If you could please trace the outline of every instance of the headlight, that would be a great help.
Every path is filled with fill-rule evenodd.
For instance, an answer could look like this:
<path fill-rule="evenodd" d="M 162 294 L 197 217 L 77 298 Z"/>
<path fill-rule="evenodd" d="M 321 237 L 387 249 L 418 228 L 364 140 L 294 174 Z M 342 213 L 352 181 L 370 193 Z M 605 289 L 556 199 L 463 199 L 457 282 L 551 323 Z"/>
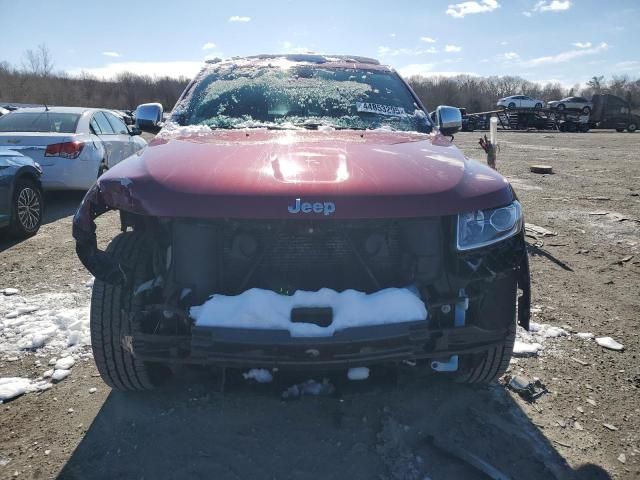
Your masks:
<path fill-rule="evenodd" d="M 503 207 L 458 214 L 457 231 L 457 249 L 463 251 L 477 248 L 493 244 L 511 237 L 520 232 L 522 228 L 522 214 L 521 207 L 518 201 L 514 201 L 510 205 Z"/>

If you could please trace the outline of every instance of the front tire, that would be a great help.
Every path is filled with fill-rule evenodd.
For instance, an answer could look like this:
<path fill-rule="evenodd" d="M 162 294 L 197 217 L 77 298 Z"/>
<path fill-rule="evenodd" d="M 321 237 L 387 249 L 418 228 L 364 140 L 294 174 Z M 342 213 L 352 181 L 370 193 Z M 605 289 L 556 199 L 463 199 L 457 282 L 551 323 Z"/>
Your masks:
<path fill-rule="evenodd" d="M 514 102 L 512 102 L 508 104 L 508 109 L 510 110 L 515 109 L 516 105 Z"/>
<path fill-rule="evenodd" d="M 468 359 L 470 364 L 461 372 L 455 378 L 458 383 L 471 384 L 489 384 L 498 380 L 507 371 L 513 351 L 516 335 L 516 324 L 513 320 L 508 327 L 507 334 L 502 344 L 492 348 L 480 356 L 475 356 Z"/>
<path fill-rule="evenodd" d="M 557 110 L 560 111 L 564 111 L 565 109 L 565 105 L 561 103 L 557 105 Z"/>
<path fill-rule="evenodd" d="M 12 212 L 9 231 L 12 236 L 22 238 L 27 238 L 36 234 L 42 224 L 43 207 L 42 192 L 39 186 L 33 181 L 29 179 L 20 179 L 16 183 L 12 200 Z"/>
<path fill-rule="evenodd" d="M 537 110 L 541 110 L 543 107 L 542 103 L 536 103 L 534 108 Z"/>
<path fill-rule="evenodd" d="M 131 322 L 132 313 L 138 311 L 143 305 L 140 295 L 134 296 L 134 286 L 148 274 L 150 260 L 143 235 L 137 232 L 127 232 L 119 235 L 108 245 L 107 252 L 123 265 L 133 268 L 132 282 L 119 285 L 111 285 L 96 279 L 93 287 L 90 318 L 91 341 L 95 363 L 104 382 L 114 389 L 125 391 L 136 391 L 151 390 L 159 383 L 162 366 L 143 362 L 137 359 L 125 345 L 125 338 L 133 334 Z"/>
<path fill-rule="evenodd" d="M 585 106 L 582 110 L 582 111 L 584 114 L 589 115 L 591 111 L 591 108 L 587 106 Z"/>
<path fill-rule="evenodd" d="M 634 133 L 636 131 L 637 127 L 638 126 L 634 123 L 627 125 L 627 131 L 630 133 Z"/>

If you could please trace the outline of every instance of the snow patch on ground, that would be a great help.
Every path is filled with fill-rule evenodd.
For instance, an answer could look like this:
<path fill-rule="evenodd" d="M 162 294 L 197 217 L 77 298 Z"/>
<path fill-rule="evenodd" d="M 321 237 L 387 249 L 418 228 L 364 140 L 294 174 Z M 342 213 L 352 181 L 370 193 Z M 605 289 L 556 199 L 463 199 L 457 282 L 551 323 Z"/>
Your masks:
<path fill-rule="evenodd" d="M 22 295 L 0 296 L 0 358 L 26 351 L 36 351 L 42 353 L 74 352 L 86 345 L 90 345 L 89 316 L 89 303 L 88 292 L 70 293 L 46 293 L 38 294 L 27 297 Z"/>
<path fill-rule="evenodd" d="M 388 324 L 427 319 L 427 311 L 425 305 L 415 293 L 408 289 L 389 288 L 371 294 L 350 290 L 339 292 L 325 288 L 316 292 L 298 291 L 291 296 L 283 295 L 271 291 L 253 288 L 236 296 L 214 295 L 202 305 L 190 308 L 190 314 L 198 326 L 211 326 L 250 329 L 265 329 L 288 330 L 293 337 L 332 336 L 334 332 L 353 327 Z M 291 323 L 291 310 L 296 307 L 333 307 L 333 322 L 327 328 L 308 323 Z"/>
<path fill-rule="evenodd" d="M 51 388 L 52 384 L 48 381 L 39 379 L 37 380 L 31 380 L 27 378 L 17 377 L 8 377 L 4 378 L 0 378 L 0 404 L 6 401 L 29 392 L 42 391 Z"/>
<path fill-rule="evenodd" d="M 549 339 L 570 335 L 565 329 L 556 326 L 530 321 L 530 328 L 528 332 L 521 327 L 517 327 L 516 340 L 513 352 L 514 356 L 531 356 L 536 355 L 545 348 L 545 342 Z"/>

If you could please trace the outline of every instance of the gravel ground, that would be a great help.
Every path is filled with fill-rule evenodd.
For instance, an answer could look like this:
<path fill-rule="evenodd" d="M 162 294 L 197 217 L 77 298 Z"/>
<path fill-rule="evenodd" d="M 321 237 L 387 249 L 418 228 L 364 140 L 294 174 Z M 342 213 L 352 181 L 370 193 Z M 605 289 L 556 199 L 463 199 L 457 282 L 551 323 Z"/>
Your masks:
<path fill-rule="evenodd" d="M 0 477 L 86 479 L 110 478 L 333 479 L 486 479 L 454 454 L 461 450 L 488 463 L 512 478 L 637 478 L 640 474 L 640 374 L 638 324 L 640 308 L 640 135 L 599 132 L 580 134 L 504 132 L 502 136 L 497 168 L 511 180 L 524 206 L 527 221 L 558 233 L 541 239 L 529 238 L 536 322 L 561 327 L 570 332 L 590 332 L 598 336 L 611 336 L 626 347 L 621 353 L 571 335 L 548 339 L 538 357 L 518 358 L 510 372 L 540 378 L 550 391 L 531 404 L 500 385 L 477 389 L 455 386 L 409 366 L 375 370 L 366 382 L 347 382 L 344 374 L 329 377 L 336 390 L 329 395 L 282 401 L 280 395 L 287 387 L 310 377 L 278 374 L 272 384 L 256 385 L 243 380 L 239 372 L 230 372 L 222 393 L 220 379 L 206 370 L 181 369 L 174 380 L 153 394 L 124 394 L 112 391 L 101 382 L 91 358 L 77 361 L 70 376 L 47 391 L 27 394 L 0 406 Z M 18 243 L 0 239 L 0 288 L 17 287 L 25 297 L 43 292 L 72 292 L 79 305 L 87 304 L 90 292 L 84 284 L 90 278 L 75 256 L 70 232 L 71 216 L 82 195 L 59 194 L 50 196 L 46 222 L 37 237 Z M 34 352 L 0 360 L 0 376 L 38 377 L 43 371 Z M 481 158 L 477 133 L 458 134 L 455 141 L 469 157 Z M 107 214 L 98 220 L 98 230 L 103 246 L 118 230 L 117 216 Z M 532 174 L 527 167 L 535 162 L 554 166 L 554 175 Z"/>

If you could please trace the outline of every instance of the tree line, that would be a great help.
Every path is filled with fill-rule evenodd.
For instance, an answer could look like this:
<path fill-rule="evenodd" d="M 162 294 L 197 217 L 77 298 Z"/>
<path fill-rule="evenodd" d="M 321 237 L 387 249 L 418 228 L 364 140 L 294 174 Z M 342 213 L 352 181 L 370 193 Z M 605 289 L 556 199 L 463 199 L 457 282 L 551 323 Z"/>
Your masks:
<path fill-rule="evenodd" d="M 4 61 L 0 61 L 0 102 L 95 107 L 118 109 L 134 109 L 139 103 L 158 102 L 170 111 L 189 81 L 188 77 L 174 78 L 168 76 L 154 77 L 128 72 L 120 73 L 112 79 L 102 79 L 88 73 L 72 76 L 64 72 L 55 72 L 52 57 L 46 45 L 42 44 L 34 50 L 25 51 L 21 66 L 15 67 Z M 601 76 L 595 76 L 583 86 L 577 84 L 571 88 L 566 88 L 558 83 L 543 84 L 532 82 L 518 76 L 498 76 L 482 77 L 466 75 L 450 77 L 428 77 L 416 76 L 409 78 L 408 82 L 427 107 L 434 109 L 438 105 L 451 105 L 466 108 L 469 113 L 494 110 L 497 99 L 511 95 L 522 94 L 548 101 L 574 95 L 590 98 L 594 93 L 611 93 L 628 101 L 633 109 L 640 109 L 640 79 L 633 79 L 626 76 L 614 76 L 608 80 Z"/>

